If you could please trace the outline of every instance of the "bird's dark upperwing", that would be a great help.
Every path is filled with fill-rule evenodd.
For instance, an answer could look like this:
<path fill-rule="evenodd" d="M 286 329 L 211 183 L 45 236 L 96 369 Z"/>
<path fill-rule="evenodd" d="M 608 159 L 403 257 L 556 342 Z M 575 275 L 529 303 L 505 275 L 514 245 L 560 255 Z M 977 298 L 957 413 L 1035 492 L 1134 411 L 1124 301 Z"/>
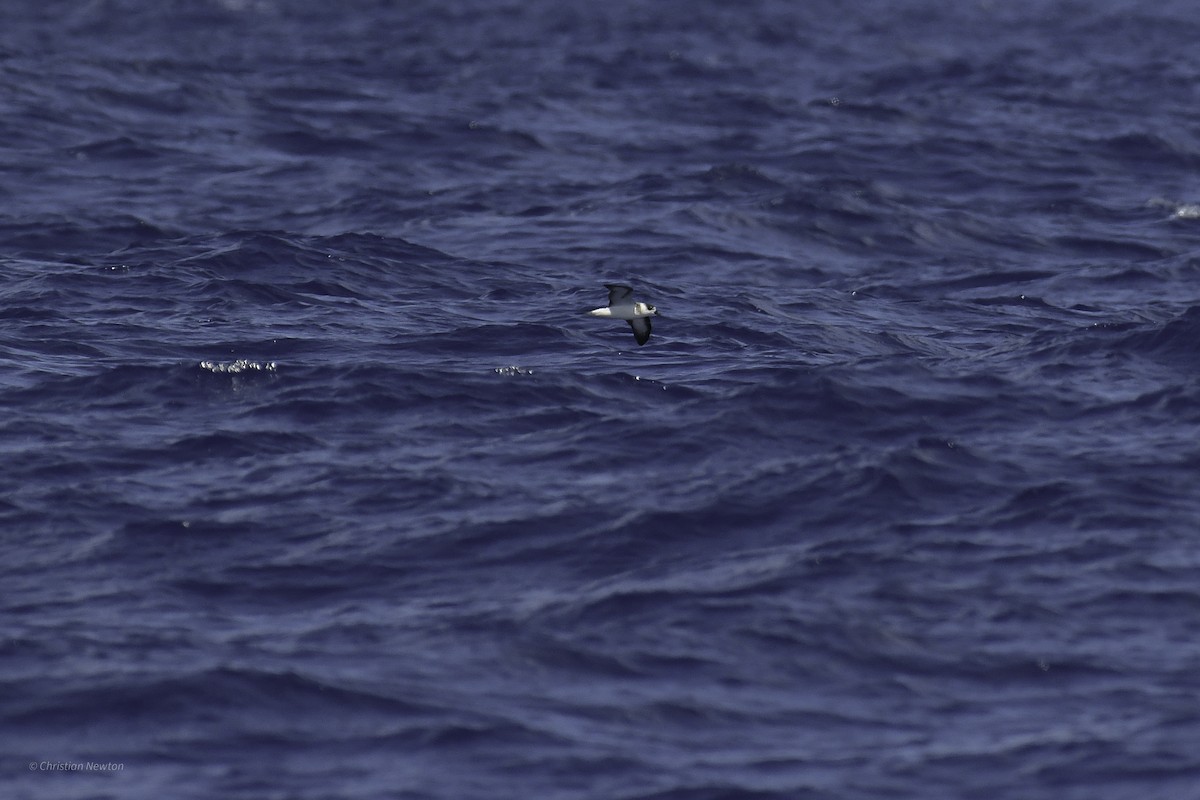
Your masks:
<path fill-rule="evenodd" d="M 628 321 L 629 322 L 639 346 L 644 345 L 651 335 L 651 323 L 649 317 L 639 317 Z"/>
<path fill-rule="evenodd" d="M 605 287 L 609 292 L 609 305 L 622 305 L 631 295 L 633 290 L 630 286 L 611 284 L 606 284 Z"/>

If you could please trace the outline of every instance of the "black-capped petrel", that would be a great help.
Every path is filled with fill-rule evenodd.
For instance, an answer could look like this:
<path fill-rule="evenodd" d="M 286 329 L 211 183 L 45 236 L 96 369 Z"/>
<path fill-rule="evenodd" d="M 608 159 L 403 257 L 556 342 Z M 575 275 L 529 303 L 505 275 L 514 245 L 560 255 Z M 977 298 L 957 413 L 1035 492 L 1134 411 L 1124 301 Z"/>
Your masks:
<path fill-rule="evenodd" d="M 632 298 L 632 290 L 629 286 L 612 284 L 608 284 L 604 286 L 609 290 L 608 307 L 593 310 L 587 313 L 593 316 L 625 320 L 629 322 L 639 346 L 644 345 L 651 335 L 651 317 L 658 314 L 656 307 L 640 302 L 634 302 Z"/>

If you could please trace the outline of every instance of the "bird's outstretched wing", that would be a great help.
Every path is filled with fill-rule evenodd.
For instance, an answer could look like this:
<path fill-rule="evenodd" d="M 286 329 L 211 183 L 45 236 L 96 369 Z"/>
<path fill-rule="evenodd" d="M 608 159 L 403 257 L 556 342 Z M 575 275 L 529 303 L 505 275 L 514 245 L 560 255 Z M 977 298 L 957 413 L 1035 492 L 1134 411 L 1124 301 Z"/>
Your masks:
<path fill-rule="evenodd" d="M 628 321 L 629 322 L 639 346 L 644 345 L 651 335 L 651 322 L 649 317 L 639 317 Z"/>
<path fill-rule="evenodd" d="M 622 305 L 628 300 L 632 294 L 632 288 L 626 285 L 606 284 L 605 287 L 609 292 L 609 305 Z"/>

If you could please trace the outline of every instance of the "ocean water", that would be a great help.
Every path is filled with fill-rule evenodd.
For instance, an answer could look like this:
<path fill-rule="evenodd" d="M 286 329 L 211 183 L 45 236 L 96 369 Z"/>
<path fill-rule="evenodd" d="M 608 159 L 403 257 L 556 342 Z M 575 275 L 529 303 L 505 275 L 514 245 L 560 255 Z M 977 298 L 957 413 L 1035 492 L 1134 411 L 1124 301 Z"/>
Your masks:
<path fill-rule="evenodd" d="M 718 800 L 917 798 L 1176 799 L 1200 796 L 1200 32 L 1193 2 L 708 2 L 187 0 L 48 2 L 6 5 L 0 35 L 0 787 L 5 798 Z M 643 348 L 623 324 L 588 317 L 616 281 L 662 312 Z"/>

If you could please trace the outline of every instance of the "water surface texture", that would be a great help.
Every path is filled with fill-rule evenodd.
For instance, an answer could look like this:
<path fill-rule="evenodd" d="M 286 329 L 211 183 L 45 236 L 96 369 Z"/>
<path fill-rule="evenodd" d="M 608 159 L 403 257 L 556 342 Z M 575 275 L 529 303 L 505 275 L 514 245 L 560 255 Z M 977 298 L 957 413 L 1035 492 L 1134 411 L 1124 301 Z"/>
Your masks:
<path fill-rule="evenodd" d="M 977 797 L 1030 800 L 1182 800 L 1200 787 L 1200 23 L 1194 2 L 717 2 L 182 0 L 52 0 L 6 6 L 0 30 L 0 788 L 6 798 L 309 800 L 770 800 Z M 617 281 L 662 312 L 641 348 L 625 324 L 586 317 Z"/>

